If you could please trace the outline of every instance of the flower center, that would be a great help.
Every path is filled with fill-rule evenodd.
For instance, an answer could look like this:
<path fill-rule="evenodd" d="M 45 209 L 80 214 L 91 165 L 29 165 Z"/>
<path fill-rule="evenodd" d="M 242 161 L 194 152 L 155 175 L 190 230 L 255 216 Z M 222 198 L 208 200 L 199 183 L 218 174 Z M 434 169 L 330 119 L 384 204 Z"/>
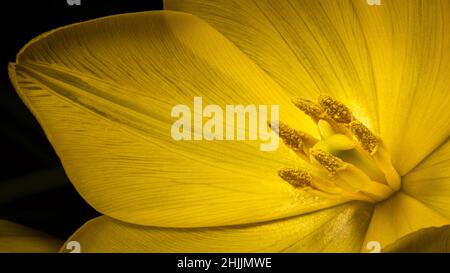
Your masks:
<path fill-rule="evenodd" d="M 278 124 L 278 128 L 271 128 L 278 133 L 283 142 L 305 161 L 309 167 L 305 168 L 281 168 L 278 172 L 279 176 L 294 187 L 307 190 L 315 194 L 331 198 L 345 198 L 355 200 L 360 200 L 374 203 L 385 199 L 395 192 L 399 190 L 401 181 L 400 177 L 392 164 L 390 156 L 382 140 L 378 137 L 367 127 L 355 118 L 349 108 L 340 102 L 328 96 L 320 96 L 316 102 L 300 98 L 293 98 L 293 103 L 316 123 L 319 131 L 320 139 L 315 138 L 307 133 L 296 130 L 283 123 Z"/>

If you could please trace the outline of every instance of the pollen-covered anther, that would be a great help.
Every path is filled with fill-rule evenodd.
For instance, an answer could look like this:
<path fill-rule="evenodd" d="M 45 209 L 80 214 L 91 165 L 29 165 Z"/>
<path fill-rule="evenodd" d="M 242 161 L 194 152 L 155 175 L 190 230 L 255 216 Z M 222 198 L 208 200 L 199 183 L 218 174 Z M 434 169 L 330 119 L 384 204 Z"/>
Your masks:
<path fill-rule="evenodd" d="M 339 170 L 344 169 L 345 169 L 346 165 L 345 162 L 329 153 L 319 149 L 315 149 L 310 151 L 312 157 L 323 167 L 333 175 L 335 175 Z"/>
<path fill-rule="evenodd" d="M 292 168 L 284 167 L 279 170 L 278 171 L 278 175 L 284 180 L 290 184 L 295 187 L 300 187 L 302 188 L 311 186 L 312 181 L 312 177 L 307 171 L 296 168 Z"/>
<path fill-rule="evenodd" d="M 299 151 L 303 152 L 305 148 L 307 149 L 313 146 L 314 144 L 318 142 L 318 140 L 308 134 L 294 129 L 287 125 L 283 123 L 279 123 L 278 132 L 280 137 L 286 145 L 290 147 L 291 149 L 295 151 Z"/>
<path fill-rule="evenodd" d="M 359 142 L 363 148 L 365 150 L 371 154 L 372 154 L 376 151 L 379 144 L 379 140 L 372 131 L 363 124 L 357 120 L 353 120 L 348 126 L 353 134 Z"/>
<path fill-rule="evenodd" d="M 313 119 L 317 121 L 322 118 L 324 117 L 324 112 L 322 108 L 316 103 L 310 100 L 305 99 L 297 97 L 293 97 L 295 98 L 292 98 L 292 103 L 298 108 Z"/>
<path fill-rule="evenodd" d="M 346 106 L 342 103 L 336 100 L 329 96 L 320 95 L 318 100 L 319 104 L 330 118 L 339 123 L 345 123 L 345 124 L 349 123 L 353 120 L 353 116 L 351 110 Z"/>

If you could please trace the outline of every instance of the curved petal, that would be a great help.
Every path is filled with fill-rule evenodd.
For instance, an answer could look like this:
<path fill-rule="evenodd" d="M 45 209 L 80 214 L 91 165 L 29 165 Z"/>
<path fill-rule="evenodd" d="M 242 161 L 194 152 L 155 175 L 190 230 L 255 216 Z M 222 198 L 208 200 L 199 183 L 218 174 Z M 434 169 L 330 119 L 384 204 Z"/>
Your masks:
<path fill-rule="evenodd" d="M 57 252 L 63 244 L 63 242 L 45 233 L 14 223 L 4 220 L 0 220 L 0 253 L 46 253 Z"/>
<path fill-rule="evenodd" d="M 268 0 L 235 0 L 225 1 L 215 0 L 211 1 L 191 0 L 164 0 L 165 9 L 188 12 L 200 17 L 217 29 L 249 56 L 276 81 L 293 95 L 302 93 L 314 98 L 320 93 L 326 93 L 342 101 L 355 110 L 355 114 L 374 129 L 378 129 L 376 86 L 369 53 L 358 15 L 351 1 L 320 0 L 284 1 L 275 2 Z"/>
<path fill-rule="evenodd" d="M 401 175 L 405 175 L 442 143 L 446 140 L 450 133 L 450 112 L 448 108 L 450 104 L 450 50 L 450 1 L 434 0 L 424 2 L 419 0 L 396 0 L 394 1 L 384 1 L 381 7 L 371 8 L 361 3 L 358 9 L 361 13 L 361 18 L 367 38 L 373 62 L 373 67 L 377 80 L 380 127 L 380 134 L 390 149 L 395 166 Z"/>
<path fill-rule="evenodd" d="M 364 203 L 349 203 L 344 205 L 305 215 L 270 222 L 248 225 L 211 228 L 185 229 L 146 227 L 128 224 L 106 217 L 100 217 L 90 221 L 77 231 L 68 241 L 79 241 L 82 252 L 352 252 L 359 251 L 370 217 L 372 206 Z"/>
<path fill-rule="evenodd" d="M 382 248 L 394 242 L 398 239 L 408 234 L 424 228 L 433 227 L 437 227 L 450 224 L 450 219 L 443 216 L 412 197 L 400 192 L 394 196 L 376 205 L 365 239 L 364 245 L 371 241 L 375 241 L 379 242 Z"/>
<path fill-rule="evenodd" d="M 407 193 L 431 208 L 450 219 L 450 143 L 448 140 L 440 147 L 402 179 L 403 191 Z"/>
<path fill-rule="evenodd" d="M 37 118 L 59 156 L 70 179 L 82 196 L 98 211 L 122 221 L 145 225 L 175 227 L 189 227 L 227 225 L 255 222 L 290 216 L 334 205 L 343 200 L 326 200 L 295 189 L 278 177 L 277 170 L 283 166 L 296 166 L 302 163 L 294 153 L 281 145 L 276 151 L 264 152 L 260 150 L 260 144 L 267 141 L 175 141 L 171 135 L 171 126 L 177 120 L 171 117 L 172 106 L 182 104 L 193 108 L 194 95 L 203 97 L 203 104 L 232 105 L 269 105 L 276 104 L 280 106 L 280 119 L 307 131 L 314 126 L 300 123 L 300 111 L 291 106 L 290 97 L 244 54 L 211 27 L 192 15 L 174 12 L 146 12 L 103 18 L 62 28 L 43 35 L 30 42 L 18 55 L 16 64 L 10 64 L 10 76 L 18 93 Z"/>
<path fill-rule="evenodd" d="M 382 252 L 410 253 L 450 253 L 450 226 L 444 226 L 439 228 L 430 228 L 422 229 L 413 233 L 407 235 L 401 238 L 394 243 L 386 247 Z"/>
<path fill-rule="evenodd" d="M 441 0 L 383 0 L 382 6 L 371 6 L 364 0 L 341 1 L 337 0 L 291 0 L 274 3 L 268 0 L 259 1 L 251 0 L 210 1 L 190 0 L 164 0 L 165 8 L 192 13 L 205 20 L 231 40 L 274 78 L 280 85 L 294 93 L 299 89 L 313 95 L 319 92 L 329 93 L 359 110 L 355 113 L 381 135 L 392 153 L 396 168 L 403 176 L 447 138 L 450 132 L 449 118 L 450 88 L 448 81 L 450 74 L 450 20 L 450 2 Z"/>

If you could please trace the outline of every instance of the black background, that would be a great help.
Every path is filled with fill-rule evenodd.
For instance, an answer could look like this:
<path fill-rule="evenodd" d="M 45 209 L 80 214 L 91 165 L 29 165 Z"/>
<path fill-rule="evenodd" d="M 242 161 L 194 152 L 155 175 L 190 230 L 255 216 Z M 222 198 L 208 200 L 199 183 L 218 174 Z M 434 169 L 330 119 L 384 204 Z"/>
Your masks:
<path fill-rule="evenodd" d="M 61 26 L 94 18 L 121 13 L 162 9 L 162 0 L 81 0 L 81 6 L 69 6 L 65 0 L 50 0 L 28 1 L 1 1 L 0 6 L 1 34 L 0 49 L 0 202 L 0 218 L 12 221 L 45 231 L 65 239 L 88 220 L 98 215 L 79 195 L 67 179 L 58 158 L 51 147 L 37 122 L 17 96 L 9 80 L 7 72 L 7 64 L 14 61 L 17 53 L 28 41 L 42 33 Z M 58 180 L 59 186 L 48 190 L 43 187 L 41 192 L 34 191 L 19 198 L 8 198 L 9 187 L 28 187 L 32 183 L 38 187 L 47 180 Z M 37 172 L 42 175 L 36 177 Z"/>

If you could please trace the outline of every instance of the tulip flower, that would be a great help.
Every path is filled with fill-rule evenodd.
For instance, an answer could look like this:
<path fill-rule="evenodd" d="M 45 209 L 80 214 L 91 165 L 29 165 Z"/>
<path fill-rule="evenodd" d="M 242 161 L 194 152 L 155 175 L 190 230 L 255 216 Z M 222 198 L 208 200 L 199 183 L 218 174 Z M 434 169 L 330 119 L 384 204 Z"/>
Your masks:
<path fill-rule="evenodd" d="M 450 145 L 448 141 L 450 129 L 450 1 L 384 0 L 380 6 L 368 5 L 366 0 L 339 0 L 233 1 L 170 0 L 165 2 L 166 10 L 110 16 L 55 29 L 32 40 L 18 53 L 16 62 L 9 65 L 10 76 L 19 96 L 36 117 L 61 160 L 69 179 L 83 198 L 104 216 L 91 220 L 68 239 L 80 242 L 82 252 L 355 252 L 366 251 L 371 242 L 377 242 L 382 249 L 406 250 L 394 244 L 422 240 L 434 240 L 446 232 L 425 232 L 450 225 Z M 269 129 L 280 136 L 280 146 L 274 151 L 260 151 L 261 141 L 238 141 L 174 140 L 171 135 L 173 105 L 192 105 L 193 97 L 201 97 L 204 105 L 278 105 L 280 124 Z"/>

